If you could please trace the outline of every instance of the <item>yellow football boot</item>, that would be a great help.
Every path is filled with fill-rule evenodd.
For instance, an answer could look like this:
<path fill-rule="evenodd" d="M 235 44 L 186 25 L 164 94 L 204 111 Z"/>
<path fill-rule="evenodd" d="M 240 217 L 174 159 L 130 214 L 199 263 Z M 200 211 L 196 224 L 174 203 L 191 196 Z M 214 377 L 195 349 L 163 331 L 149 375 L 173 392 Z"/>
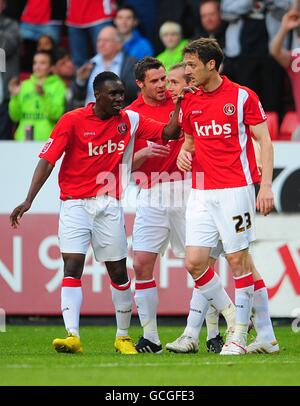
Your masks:
<path fill-rule="evenodd" d="M 118 336 L 120 337 L 116 337 L 114 345 L 115 350 L 121 354 L 129 355 L 133 355 L 138 354 L 137 350 L 136 350 L 132 339 L 128 336 Z"/>
<path fill-rule="evenodd" d="M 76 336 L 70 333 L 67 337 L 62 339 L 58 338 L 54 339 L 52 343 L 54 348 L 57 352 L 70 353 L 81 353 L 83 352 L 83 348 L 81 344 L 80 339 Z"/>

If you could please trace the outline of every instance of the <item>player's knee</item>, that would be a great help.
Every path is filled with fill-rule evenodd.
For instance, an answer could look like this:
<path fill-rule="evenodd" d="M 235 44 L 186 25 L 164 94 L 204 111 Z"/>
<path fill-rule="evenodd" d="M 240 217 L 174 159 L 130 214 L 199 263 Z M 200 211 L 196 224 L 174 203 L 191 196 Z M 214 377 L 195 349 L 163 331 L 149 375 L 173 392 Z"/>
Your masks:
<path fill-rule="evenodd" d="M 234 276 L 237 277 L 244 275 L 251 272 L 249 264 L 249 260 L 248 262 L 247 257 L 244 253 L 236 253 L 232 254 L 228 254 L 226 257 L 229 264 L 232 270 Z"/>
<path fill-rule="evenodd" d="M 186 258 L 185 262 L 185 266 L 187 270 L 193 278 L 194 279 L 198 278 L 204 272 L 207 267 L 207 263 L 204 263 L 196 261 L 192 260 L 194 259 Z"/>
<path fill-rule="evenodd" d="M 139 280 L 148 280 L 153 278 L 153 267 L 147 263 L 143 263 L 139 261 L 135 261 L 133 266 L 135 274 L 136 279 Z"/>
<path fill-rule="evenodd" d="M 65 261 L 64 270 L 64 277 L 70 277 L 78 279 L 80 279 L 82 275 L 84 263 L 82 261 L 74 259 L 67 259 L 69 260 Z"/>
<path fill-rule="evenodd" d="M 113 271 L 115 272 L 110 272 L 109 275 L 111 279 L 112 282 L 117 285 L 123 285 L 127 283 L 129 279 L 128 276 L 126 267 L 125 270 L 122 266 L 122 268 L 117 268 Z"/>

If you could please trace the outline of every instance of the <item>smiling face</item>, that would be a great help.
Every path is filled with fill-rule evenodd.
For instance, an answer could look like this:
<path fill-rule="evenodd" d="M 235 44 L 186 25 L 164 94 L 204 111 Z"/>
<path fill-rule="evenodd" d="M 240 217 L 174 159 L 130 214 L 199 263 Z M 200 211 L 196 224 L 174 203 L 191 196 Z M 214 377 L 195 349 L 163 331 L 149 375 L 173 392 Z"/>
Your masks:
<path fill-rule="evenodd" d="M 143 82 L 137 80 L 137 84 L 140 88 L 144 97 L 151 100 L 155 102 L 160 102 L 166 99 L 166 73 L 165 68 L 161 67 L 158 69 L 150 69 L 145 72 L 145 78 Z"/>
<path fill-rule="evenodd" d="M 123 84 L 120 80 L 106 80 L 99 89 L 95 90 L 96 106 L 104 115 L 108 117 L 115 116 L 119 114 L 124 105 L 125 91 Z"/>

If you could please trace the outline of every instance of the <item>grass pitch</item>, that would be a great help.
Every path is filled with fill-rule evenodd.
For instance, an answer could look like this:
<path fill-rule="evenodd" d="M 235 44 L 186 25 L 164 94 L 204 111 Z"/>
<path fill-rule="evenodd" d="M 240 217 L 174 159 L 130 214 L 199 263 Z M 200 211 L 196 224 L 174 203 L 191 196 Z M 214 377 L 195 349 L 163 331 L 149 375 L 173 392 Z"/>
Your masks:
<path fill-rule="evenodd" d="M 105 385 L 146 386 L 157 385 L 161 386 L 168 385 L 192 386 L 216 385 L 300 385 L 300 334 L 293 333 L 290 327 L 280 327 L 275 330 L 281 347 L 281 352 L 277 355 L 250 355 L 235 357 L 222 357 L 216 354 L 209 354 L 205 352 L 205 330 L 200 339 L 200 352 L 196 354 L 176 354 L 165 351 L 160 355 L 142 354 L 134 356 L 123 356 L 114 352 L 113 346 L 115 327 L 81 327 L 81 337 L 84 348 L 84 354 L 57 354 L 52 348 L 51 343 L 53 338 L 64 337 L 64 329 L 60 327 L 24 327 L 8 326 L 7 333 L 0 333 L 0 385 Z M 182 333 L 183 327 L 160 327 L 160 334 L 163 344 L 178 337 Z M 133 339 L 137 340 L 141 330 L 136 327 L 132 327 L 131 332 Z"/>

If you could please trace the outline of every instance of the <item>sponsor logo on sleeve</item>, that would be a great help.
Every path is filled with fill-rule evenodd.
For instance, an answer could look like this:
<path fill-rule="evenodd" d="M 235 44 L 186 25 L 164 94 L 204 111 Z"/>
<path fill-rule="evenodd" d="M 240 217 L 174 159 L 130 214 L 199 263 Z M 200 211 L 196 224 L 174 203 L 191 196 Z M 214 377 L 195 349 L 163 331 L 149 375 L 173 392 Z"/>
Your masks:
<path fill-rule="evenodd" d="M 45 145 L 44 146 L 41 152 L 41 154 L 45 154 L 48 151 L 52 144 L 54 140 L 53 138 L 49 138 Z"/>

